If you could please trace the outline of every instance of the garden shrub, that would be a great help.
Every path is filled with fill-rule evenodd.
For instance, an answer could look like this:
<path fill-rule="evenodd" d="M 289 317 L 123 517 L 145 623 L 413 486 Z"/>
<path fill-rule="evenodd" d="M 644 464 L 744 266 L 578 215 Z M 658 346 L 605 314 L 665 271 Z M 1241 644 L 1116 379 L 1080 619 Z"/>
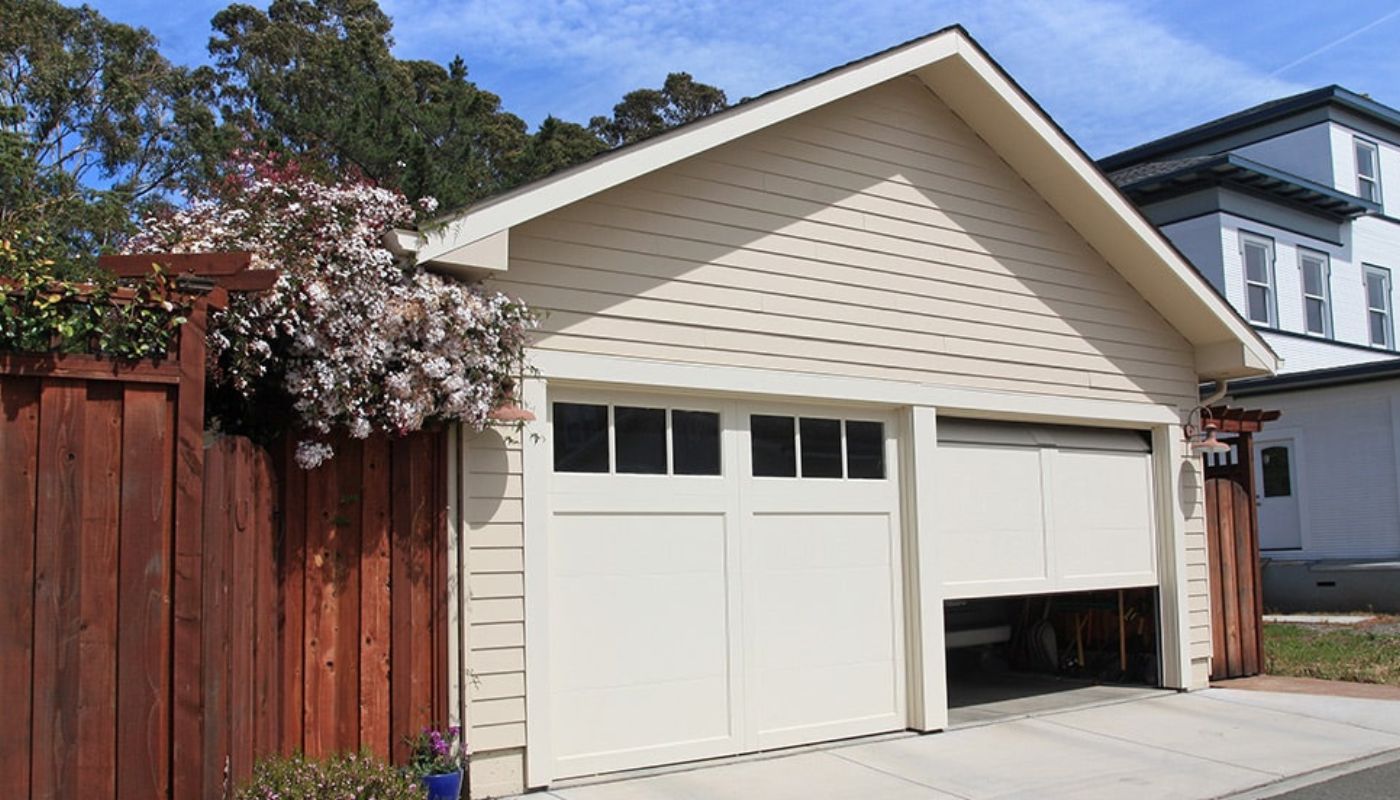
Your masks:
<path fill-rule="evenodd" d="M 427 794 L 419 780 L 367 753 L 338 755 L 322 760 L 313 760 L 301 755 L 270 758 L 257 762 L 251 781 L 236 792 L 235 800 L 423 800 Z"/>

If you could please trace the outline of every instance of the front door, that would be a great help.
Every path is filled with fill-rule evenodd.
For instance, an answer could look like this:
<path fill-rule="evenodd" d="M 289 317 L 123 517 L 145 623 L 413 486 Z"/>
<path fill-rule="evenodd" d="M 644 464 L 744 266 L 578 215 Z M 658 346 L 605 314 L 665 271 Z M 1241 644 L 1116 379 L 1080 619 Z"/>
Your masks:
<path fill-rule="evenodd" d="M 1261 551 L 1296 550 L 1302 547 L 1301 517 L 1298 496 L 1299 487 L 1298 448 L 1295 440 L 1291 438 L 1256 440 L 1256 477 L 1260 547 Z"/>

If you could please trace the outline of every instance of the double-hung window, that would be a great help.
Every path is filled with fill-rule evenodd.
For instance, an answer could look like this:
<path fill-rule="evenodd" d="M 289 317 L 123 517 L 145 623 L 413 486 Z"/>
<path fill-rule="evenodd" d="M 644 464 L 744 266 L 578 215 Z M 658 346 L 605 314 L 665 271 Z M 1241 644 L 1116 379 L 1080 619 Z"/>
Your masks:
<path fill-rule="evenodd" d="M 1378 149 L 1375 143 L 1355 137 L 1354 144 L 1357 180 L 1357 194 L 1364 199 L 1377 203 L 1381 202 L 1379 155 Z"/>
<path fill-rule="evenodd" d="M 1246 298 L 1246 316 L 1251 322 L 1272 327 L 1276 327 L 1276 312 L 1274 282 L 1274 248 L 1272 240 L 1263 237 L 1241 233 L 1241 251 L 1244 271 Z"/>
<path fill-rule="evenodd" d="M 1322 253 L 1299 248 L 1298 254 L 1302 288 L 1305 332 L 1312 335 L 1330 337 L 1332 332 L 1330 301 L 1330 273 L 1328 256 Z"/>
<path fill-rule="evenodd" d="M 1369 339 L 1371 346 L 1394 349 L 1394 333 L 1392 315 L 1391 290 L 1391 275 L 1388 269 L 1365 264 L 1365 283 L 1367 306 Z"/>

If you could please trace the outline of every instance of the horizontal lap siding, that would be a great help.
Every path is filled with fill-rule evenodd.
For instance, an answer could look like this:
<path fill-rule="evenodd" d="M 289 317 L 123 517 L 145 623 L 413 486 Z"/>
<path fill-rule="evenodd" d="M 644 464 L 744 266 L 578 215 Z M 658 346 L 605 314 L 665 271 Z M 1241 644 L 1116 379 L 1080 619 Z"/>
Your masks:
<path fill-rule="evenodd" d="M 1204 688 L 1208 683 L 1210 659 L 1212 655 L 1212 641 L 1210 625 L 1210 595 L 1205 508 L 1204 478 L 1200 458 L 1187 455 L 1186 459 L 1191 468 L 1191 480 L 1181 481 L 1178 486 L 1181 493 L 1180 504 L 1191 512 L 1186 515 L 1184 532 L 1185 544 L 1184 578 L 1187 584 L 1187 609 L 1189 633 L 1188 648 L 1192 665 L 1189 687 Z"/>
<path fill-rule="evenodd" d="M 473 749 L 472 788 L 473 796 L 492 796 L 519 791 L 523 786 L 523 747 L 525 743 L 525 696 L 522 453 L 517 431 L 505 428 L 466 435 L 463 459 L 466 492 L 460 507 L 467 540 L 467 655 L 468 739 Z"/>
<path fill-rule="evenodd" d="M 561 209 L 511 231 L 511 268 L 493 282 L 547 313 L 536 345 L 543 349 L 927 383 L 1060 396 L 1180 404 L 1193 394 L 1195 378 L 1190 347 L 1133 289 L 961 121 L 915 80 L 901 78 Z"/>
<path fill-rule="evenodd" d="M 1195 401 L 1196 383 L 1191 347 L 1106 262 L 960 120 L 913 79 L 900 79 L 630 182 L 511 229 L 509 270 L 490 282 L 544 312 L 537 349 L 802 373 L 935 384 L 1041 395 L 1183 406 Z M 468 722 L 474 753 L 472 795 L 485 796 L 523 789 L 525 724 L 522 454 L 515 432 L 489 431 L 466 438 L 463 460 L 466 494 L 460 508 L 467 536 Z M 1187 549 L 1192 659 L 1210 655 L 1204 592 L 1204 527 L 1198 513 L 1188 524 Z"/>

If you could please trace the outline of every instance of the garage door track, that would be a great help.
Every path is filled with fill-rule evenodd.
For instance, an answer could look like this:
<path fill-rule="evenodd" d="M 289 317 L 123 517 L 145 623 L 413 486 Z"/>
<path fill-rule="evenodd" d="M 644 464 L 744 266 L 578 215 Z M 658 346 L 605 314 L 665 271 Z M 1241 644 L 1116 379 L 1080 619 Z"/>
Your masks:
<path fill-rule="evenodd" d="M 1320 780 L 1346 770 L 1343 765 L 1394 751 L 1400 759 L 1400 702 L 1211 689 L 1196 693 L 1162 695 L 923 736 L 897 736 L 678 769 L 648 776 L 566 786 L 530 796 L 568 800 L 871 800 L 979 800 L 995 798 L 1217 798 L 1274 784 L 1297 785 L 1299 775 L 1316 774 Z"/>

